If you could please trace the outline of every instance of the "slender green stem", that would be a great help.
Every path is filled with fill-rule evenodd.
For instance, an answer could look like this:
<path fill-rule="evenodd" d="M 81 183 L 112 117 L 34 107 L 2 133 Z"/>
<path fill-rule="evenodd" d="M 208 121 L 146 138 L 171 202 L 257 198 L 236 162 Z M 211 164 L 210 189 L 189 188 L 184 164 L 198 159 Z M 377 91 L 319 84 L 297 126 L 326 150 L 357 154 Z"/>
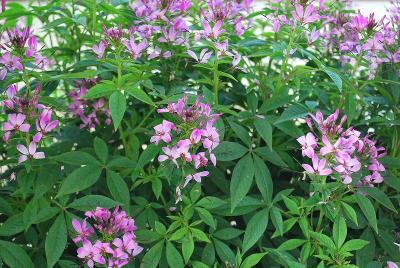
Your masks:
<path fill-rule="evenodd" d="M 218 105 L 219 97 L 218 93 L 219 87 L 219 73 L 218 68 L 219 62 L 217 57 L 215 58 L 214 71 L 214 79 L 213 83 L 214 93 L 214 103 L 217 107 Z M 215 53 L 217 54 L 217 49 Z"/>

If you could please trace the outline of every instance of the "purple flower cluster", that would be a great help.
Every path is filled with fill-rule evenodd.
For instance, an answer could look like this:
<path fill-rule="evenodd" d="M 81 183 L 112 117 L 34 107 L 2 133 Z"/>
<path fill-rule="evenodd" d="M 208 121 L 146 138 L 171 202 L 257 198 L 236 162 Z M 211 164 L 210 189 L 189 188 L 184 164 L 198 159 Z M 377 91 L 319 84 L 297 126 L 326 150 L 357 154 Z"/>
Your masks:
<path fill-rule="evenodd" d="M 198 172 L 199 169 L 207 166 L 210 160 L 215 167 L 216 163 L 216 158 L 212 151 L 218 146 L 220 141 L 218 131 L 213 125 L 220 115 L 211 113 L 211 109 L 209 105 L 201 102 L 201 96 L 198 95 L 193 105 L 188 105 L 188 96 L 186 95 L 175 103 L 170 102 L 166 108 L 158 109 L 158 113 L 168 113 L 174 116 L 176 121 L 175 124 L 169 121 L 165 120 L 160 124 L 154 127 L 155 135 L 151 137 L 150 142 L 157 144 L 162 141 L 168 145 L 162 148 L 164 154 L 158 156 L 158 161 L 163 162 L 168 160 L 175 164 L 177 168 L 190 166 L 185 170 L 191 170 L 189 174 L 185 174 L 185 181 L 176 188 L 177 198 L 178 203 L 181 199 L 181 191 L 190 181 L 194 180 L 200 183 L 203 177 L 208 175 L 209 171 L 204 171 Z"/>
<path fill-rule="evenodd" d="M 45 157 L 44 152 L 36 152 L 37 146 L 46 135 L 54 130 L 59 124 L 58 120 L 52 120 L 52 110 L 39 103 L 39 94 L 41 87 L 39 83 L 31 95 L 28 90 L 23 95 L 19 91 L 17 85 L 13 84 L 6 89 L 6 99 L 1 102 L 0 105 L 8 116 L 8 120 L 2 124 L 2 130 L 4 131 L 3 138 L 4 142 L 9 142 L 10 138 L 13 137 L 26 141 L 27 145 L 17 144 L 17 150 L 21 153 L 18 162 L 21 163 L 27 160 L 36 159 L 41 159 Z M 31 134 L 31 125 L 36 124 L 36 131 Z"/>
<path fill-rule="evenodd" d="M 23 59 L 27 61 L 32 61 L 35 66 L 40 69 L 43 69 L 51 65 L 49 59 L 41 55 L 38 49 L 37 37 L 33 35 L 29 27 L 27 27 L 20 29 L 17 25 L 13 30 L 7 29 L 0 37 L 0 52 L 1 56 L 0 59 L 0 80 L 4 80 L 8 72 L 14 72 L 15 70 L 22 71 L 24 68 Z"/>
<path fill-rule="evenodd" d="M 314 129 L 311 119 L 307 117 L 307 123 L 311 131 L 304 136 L 298 138 L 297 140 L 301 145 L 302 155 L 311 159 L 313 165 L 305 164 L 302 165 L 307 172 L 319 176 L 326 176 L 331 175 L 332 177 L 339 176 L 345 185 L 353 182 L 356 173 L 361 173 L 361 179 L 356 182 L 357 186 L 367 186 L 371 187 L 375 184 L 383 182 L 383 178 L 381 174 L 385 169 L 378 159 L 385 155 L 385 149 L 382 147 L 377 147 L 375 141 L 371 140 L 368 136 L 362 137 L 360 132 L 351 127 L 344 131 L 343 125 L 346 121 L 347 116 L 343 116 L 338 124 L 339 110 L 325 118 L 319 110 L 315 115 L 310 114 L 311 118 L 316 122 L 317 128 Z"/>
<path fill-rule="evenodd" d="M 76 235 L 73 239 L 74 243 L 81 244 L 77 251 L 77 256 L 85 261 L 88 267 L 94 267 L 95 264 L 106 266 L 110 268 L 117 268 L 122 267 L 128 264 L 129 260 L 140 254 L 143 248 L 138 245 L 134 232 L 137 228 L 134 221 L 131 217 L 127 216 L 125 212 L 116 207 L 113 212 L 104 208 L 97 207 L 95 211 L 89 211 L 85 213 L 85 218 L 82 223 L 75 219 L 72 220 L 72 225 L 76 232 Z M 88 221 L 93 222 L 93 227 L 88 225 Z"/>
<path fill-rule="evenodd" d="M 82 79 L 84 80 L 74 82 L 77 89 L 73 91 L 68 94 L 72 101 L 68 106 L 68 110 L 76 117 L 80 118 L 82 122 L 80 125 L 80 128 L 84 128 L 95 129 L 96 127 L 101 125 L 100 119 L 98 117 L 104 114 L 106 118 L 104 122 L 106 126 L 111 124 L 111 118 L 109 109 L 107 104 L 104 98 L 100 98 L 94 101 L 84 97 L 88 90 L 96 84 L 97 80 L 95 79 Z"/>

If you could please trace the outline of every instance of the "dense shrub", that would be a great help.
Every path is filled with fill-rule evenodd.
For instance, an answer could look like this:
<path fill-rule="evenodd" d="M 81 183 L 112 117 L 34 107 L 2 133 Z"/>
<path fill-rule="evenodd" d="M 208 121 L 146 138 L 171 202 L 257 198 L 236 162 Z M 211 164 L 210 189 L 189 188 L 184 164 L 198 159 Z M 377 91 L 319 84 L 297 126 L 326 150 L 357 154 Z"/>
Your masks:
<path fill-rule="evenodd" d="M 399 236 L 400 98 L 400 1 L 393 0 L 383 18 L 357 12 L 346 0 L 271 0 L 255 4 L 250 0 L 137 0 L 132 3 L 124 0 L 31 1 L 28 5 L 2 0 L 0 51 L 1 128 L 0 266 L 16 268 L 35 267 L 243 267 L 396 267 L 400 261 Z"/>

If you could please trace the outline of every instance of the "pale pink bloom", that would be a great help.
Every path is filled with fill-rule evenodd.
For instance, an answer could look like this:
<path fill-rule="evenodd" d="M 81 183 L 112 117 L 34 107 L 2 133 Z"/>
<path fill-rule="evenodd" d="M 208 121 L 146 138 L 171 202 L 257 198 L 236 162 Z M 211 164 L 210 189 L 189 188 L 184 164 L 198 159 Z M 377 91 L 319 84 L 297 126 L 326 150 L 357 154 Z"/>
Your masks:
<path fill-rule="evenodd" d="M 196 144 L 200 142 L 202 137 L 203 131 L 201 129 L 197 129 L 197 128 L 193 130 L 190 136 L 190 140 L 192 144 Z"/>
<path fill-rule="evenodd" d="M 302 148 L 302 154 L 303 156 L 307 156 L 311 159 L 314 155 L 315 154 L 314 149 L 317 145 L 317 141 L 314 135 L 310 132 L 303 136 L 300 137 L 296 140 L 301 144 Z"/>
<path fill-rule="evenodd" d="M 171 160 L 178 168 L 179 166 L 176 160 L 178 159 L 180 155 L 176 146 L 175 146 L 171 148 L 167 147 L 163 147 L 162 150 L 165 154 L 166 155 L 160 155 L 158 156 L 158 160 L 159 162 L 163 162 L 167 160 Z"/>
<path fill-rule="evenodd" d="M 192 156 L 192 158 L 194 161 L 194 165 L 195 169 L 197 169 L 201 167 L 206 167 L 208 163 L 208 159 L 205 156 L 205 152 L 201 152 L 197 154 Z"/>
<path fill-rule="evenodd" d="M 56 128 L 59 122 L 56 120 L 51 121 L 52 110 L 48 109 L 44 109 L 37 120 L 36 121 L 36 128 L 38 132 L 33 138 L 33 141 L 36 143 L 40 141 L 43 135 L 45 135 L 51 131 L 55 128 Z"/>
<path fill-rule="evenodd" d="M 18 144 L 17 146 L 17 150 L 22 154 L 19 158 L 18 163 L 21 163 L 29 159 L 41 159 L 45 158 L 45 154 L 42 152 L 36 152 L 37 147 L 35 142 L 31 142 L 29 145 L 28 149 L 27 147 L 21 144 Z"/>
<path fill-rule="evenodd" d="M 203 23 L 203 27 L 204 29 L 203 34 L 208 38 L 212 39 L 216 39 L 226 30 L 222 29 L 221 30 L 222 24 L 223 24 L 221 20 L 218 20 L 215 24 L 213 28 L 211 28 L 208 21 L 206 19 Z"/>
<path fill-rule="evenodd" d="M 12 172 L 10 176 L 10 181 L 15 181 L 16 179 L 16 173 L 14 172 Z"/>
<path fill-rule="evenodd" d="M 108 43 L 106 40 L 101 40 L 99 44 L 100 45 L 93 45 L 92 49 L 95 54 L 96 54 L 98 58 L 103 58 L 106 47 L 107 49 Z"/>
<path fill-rule="evenodd" d="M 214 166 L 216 166 L 216 162 L 217 162 L 215 154 L 211 153 L 210 155 L 210 159 Z"/>
<path fill-rule="evenodd" d="M 308 45 L 310 45 L 314 43 L 319 37 L 320 36 L 320 32 L 316 30 L 316 28 L 314 27 L 311 32 L 311 33 L 307 35 L 307 41 Z"/>
<path fill-rule="evenodd" d="M 211 125 L 213 124 L 207 123 L 206 127 L 203 132 L 203 138 L 204 136 L 203 143 L 203 147 L 209 150 L 210 152 L 215 149 L 218 145 L 220 140 L 219 139 L 219 135 L 216 128 Z"/>
<path fill-rule="evenodd" d="M 182 158 L 182 160 L 186 162 L 190 162 L 192 161 L 192 157 L 190 153 L 189 152 L 190 147 L 191 143 L 192 142 L 188 139 L 184 139 L 177 142 L 177 151 L 178 155 Z"/>
<path fill-rule="evenodd" d="M 20 71 L 24 70 L 23 69 L 23 66 L 20 58 L 16 56 L 10 54 L 9 52 L 5 52 L 0 58 L 0 64 L 2 64 L 7 67 L 10 71 L 14 71 L 16 69 Z"/>
<path fill-rule="evenodd" d="M 233 54 L 232 53 L 228 51 L 228 41 L 225 41 L 221 42 L 215 42 L 214 45 L 217 50 L 218 50 L 217 55 L 218 60 L 221 56 L 233 56 Z"/>
<path fill-rule="evenodd" d="M 334 145 L 332 145 L 326 136 L 327 135 L 322 135 L 322 140 L 325 146 L 321 148 L 320 152 L 322 156 L 323 156 L 329 153 L 333 153 L 338 154 L 340 150 L 341 142 L 342 141 L 340 137 L 337 141 L 336 141 Z"/>
<path fill-rule="evenodd" d="M 240 63 L 241 59 L 241 55 L 238 53 L 236 53 L 233 58 L 232 63 L 232 68 L 236 68 L 239 63 Z"/>
<path fill-rule="evenodd" d="M 90 268 L 94 267 L 94 261 L 95 255 L 97 258 L 98 253 L 94 251 L 94 249 L 92 243 L 88 240 L 84 240 L 83 243 L 82 247 L 78 248 L 77 251 L 77 256 L 80 258 L 84 259 L 86 263 Z"/>
<path fill-rule="evenodd" d="M 399 268 L 397 264 L 391 261 L 388 261 L 387 264 L 387 268 Z"/>
<path fill-rule="evenodd" d="M 29 124 L 25 123 L 24 123 L 26 116 L 23 114 L 9 114 L 8 117 L 8 121 L 2 124 L 2 130 L 5 131 L 3 138 L 4 141 L 7 142 L 13 132 L 18 131 L 25 132 L 25 133 L 29 132 L 30 126 Z"/>
<path fill-rule="evenodd" d="M 35 36 L 31 36 L 28 40 L 28 48 L 25 53 L 25 56 L 29 58 L 29 57 L 34 56 L 37 52 L 37 38 Z"/>
<path fill-rule="evenodd" d="M 170 133 L 172 129 L 176 129 L 175 125 L 173 123 L 166 120 L 163 120 L 162 124 L 160 124 L 154 127 L 155 133 L 155 135 L 151 137 L 150 142 L 157 144 L 162 140 L 167 143 L 170 143 L 171 141 L 171 137 Z"/>
<path fill-rule="evenodd" d="M 213 52 L 211 51 L 206 50 L 208 49 L 203 49 L 200 53 L 199 57 L 197 57 L 196 53 L 190 50 L 187 51 L 188 54 L 199 63 L 207 63 L 211 56 Z"/>
<path fill-rule="evenodd" d="M 114 254 L 118 256 L 114 256 L 114 257 L 121 256 L 126 252 L 130 256 L 135 256 L 141 253 L 143 249 L 143 248 L 139 246 L 137 242 L 135 241 L 135 237 L 132 233 L 128 232 L 123 235 L 122 239 L 118 238 L 117 238 L 113 240 L 113 244 L 117 247 Z"/>
<path fill-rule="evenodd" d="M 185 179 L 185 183 L 184 183 L 183 187 L 187 187 L 186 186 L 191 180 L 195 180 L 196 182 L 201 183 L 202 177 L 208 176 L 209 174 L 209 172 L 207 171 L 203 171 L 198 173 L 188 175 Z"/>
<path fill-rule="evenodd" d="M 312 158 L 312 166 L 311 166 L 307 164 L 302 164 L 302 166 L 307 172 L 311 174 L 315 174 L 319 176 L 326 176 L 331 174 L 332 172 L 332 170 L 328 168 L 326 168 L 326 159 L 324 158 L 320 160 L 318 160 L 318 158 L 315 154 Z"/>
<path fill-rule="evenodd" d="M 93 259 L 96 263 L 103 264 L 103 265 L 106 264 L 106 260 L 104 256 L 102 255 L 110 254 L 114 254 L 114 250 L 110 247 L 110 243 L 105 243 L 101 241 L 97 240 L 93 246 L 92 252 L 94 253 Z"/>

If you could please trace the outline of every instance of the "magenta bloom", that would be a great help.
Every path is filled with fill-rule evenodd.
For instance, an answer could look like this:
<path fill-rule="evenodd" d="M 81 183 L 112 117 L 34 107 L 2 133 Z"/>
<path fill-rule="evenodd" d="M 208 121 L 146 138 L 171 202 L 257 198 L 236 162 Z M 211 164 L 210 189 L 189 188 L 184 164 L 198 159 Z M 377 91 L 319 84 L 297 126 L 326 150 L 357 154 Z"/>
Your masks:
<path fill-rule="evenodd" d="M 391 261 L 388 261 L 387 264 L 387 268 L 399 268 L 397 264 Z"/>
<path fill-rule="evenodd" d="M 219 144 L 219 135 L 216 128 L 212 126 L 209 122 L 203 132 L 203 136 L 205 137 L 203 141 L 203 147 L 211 151 L 216 148 Z"/>
<path fill-rule="evenodd" d="M 38 132 L 33 138 L 33 141 L 36 142 L 36 143 L 40 141 L 42 137 L 51 131 L 55 128 L 56 128 L 59 122 L 56 120 L 51 121 L 52 110 L 48 109 L 44 109 L 37 120 L 36 121 L 36 128 Z"/>
<path fill-rule="evenodd" d="M 328 168 L 326 168 L 326 159 L 324 158 L 320 160 L 318 160 L 318 158 L 315 154 L 312 158 L 312 166 L 311 166 L 307 164 L 302 164 L 303 168 L 309 173 L 311 174 L 315 174 L 319 176 L 326 176 L 331 174 L 332 172 L 332 170 Z"/>
<path fill-rule="evenodd" d="M 88 226 L 86 220 L 83 221 L 82 224 L 77 220 L 75 219 L 72 220 L 72 225 L 76 232 L 77 232 L 78 236 L 73 239 L 74 242 L 77 243 L 80 241 L 84 241 L 88 239 L 88 237 L 94 233 L 94 229 L 92 227 Z"/>
<path fill-rule="evenodd" d="M 29 124 L 25 123 L 24 123 L 26 116 L 23 114 L 9 114 L 8 117 L 8 121 L 4 123 L 3 123 L 2 127 L 3 131 L 5 131 L 3 138 L 4 141 L 7 142 L 11 136 L 12 132 L 20 131 L 25 133 L 29 132 L 30 126 Z"/>
<path fill-rule="evenodd" d="M 221 34 L 225 32 L 225 30 L 220 28 L 222 27 L 222 23 L 223 24 L 221 20 L 218 20 L 215 24 L 213 28 L 212 28 L 207 20 L 206 19 L 203 23 L 204 30 L 203 32 L 204 36 L 205 36 L 210 39 L 217 39 Z"/>
<path fill-rule="evenodd" d="M 91 268 L 94 267 L 94 259 L 99 253 L 100 252 L 95 252 L 92 243 L 88 240 L 84 240 L 83 242 L 83 246 L 77 249 L 77 256 L 80 258 L 85 259 L 86 264 Z"/>
<path fill-rule="evenodd" d="M 142 252 L 143 248 L 139 246 L 137 242 L 135 240 L 135 236 L 131 233 L 125 233 L 122 238 L 123 239 L 118 238 L 114 239 L 113 243 L 117 248 L 115 251 L 117 256 L 118 255 L 123 255 L 123 253 L 128 254 L 131 256 L 136 256 Z"/>
<path fill-rule="evenodd" d="M 140 42 L 137 44 L 136 45 L 135 40 L 134 36 L 130 36 L 129 42 L 124 40 L 122 42 L 127 49 L 131 56 L 134 60 L 138 59 L 142 54 L 144 50 L 148 47 L 148 44 L 146 40 L 145 39 Z"/>
<path fill-rule="evenodd" d="M 22 154 L 19 158 L 18 163 L 21 163 L 29 159 L 41 159 L 45 158 L 45 154 L 42 152 L 36 152 L 37 147 L 36 143 L 32 141 L 29 145 L 28 148 L 25 146 L 21 144 L 18 144 L 17 146 L 17 150 Z"/>

